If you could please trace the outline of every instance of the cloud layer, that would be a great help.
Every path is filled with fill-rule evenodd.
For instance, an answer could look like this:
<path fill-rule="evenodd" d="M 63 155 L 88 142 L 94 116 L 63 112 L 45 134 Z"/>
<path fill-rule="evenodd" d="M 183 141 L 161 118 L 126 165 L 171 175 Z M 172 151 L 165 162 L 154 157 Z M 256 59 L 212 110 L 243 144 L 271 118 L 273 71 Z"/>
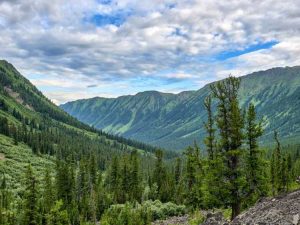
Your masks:
<path fill-rule="evenodd" d="M 240 75 L 253 71 L 274 67 L 300 64 L 300 2 L 292 0 L 281 1 L 268 0 L 262 1 L 254 0 L 212 1 L 192 0 L 118 0 L 80 0 L 76 1 L 66 0 L 0 0 L 0 57 L 9 60 L 28 78 L 56 103 L 98 95 L 110 97 L 152 89 L 175 92 L 199 88 L 206 83 L 226 76 L 230 73 Z"/>

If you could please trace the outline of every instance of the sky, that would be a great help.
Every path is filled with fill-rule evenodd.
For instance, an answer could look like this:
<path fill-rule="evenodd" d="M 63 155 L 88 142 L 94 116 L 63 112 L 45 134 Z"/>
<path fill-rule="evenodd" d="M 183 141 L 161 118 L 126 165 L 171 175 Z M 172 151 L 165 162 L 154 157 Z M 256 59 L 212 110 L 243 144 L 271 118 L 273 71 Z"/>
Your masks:
<path fill-rule="evenodd" d="M 276 67 L 300 65 L 300 0 L 231 0 L 227 1 L 213 0 L 53 0 L 0 0 L 0 58 L 9 61 L 27 78 L 55 103 L 60 104 L 69 101 L 97 96 L 114 97 L 150 90 L 175 93 L 187 90 L 196 90 L 213 81 L 221 79 L 229 75 L 240 76 L 252 72 Z"/>

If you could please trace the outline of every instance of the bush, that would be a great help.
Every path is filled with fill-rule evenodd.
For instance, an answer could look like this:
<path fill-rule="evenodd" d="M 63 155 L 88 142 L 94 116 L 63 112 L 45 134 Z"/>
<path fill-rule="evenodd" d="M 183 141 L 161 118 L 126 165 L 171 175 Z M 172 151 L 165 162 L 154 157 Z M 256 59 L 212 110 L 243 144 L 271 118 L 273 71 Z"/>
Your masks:
<path fill-rule="evenodd" d="M 195 211 L 190 217 L 189 221 L 189 225 L 198 225 L 203 223 L 205 219 L 205 218 L 200 211 Z"/>
<path fill-rule="evenodd" d="M 151 218 L 150 213 L 141 206 L 142 205 L 136 204 L 134 207 L 132 204 L 126 203 L 128 204 L 123 204 L 113 205 L 107 210 L 105 212 L 101 220 L 101 225 L 146 225 L 150 224 L 151 220 Z"/>
<path fill-rule="evenodd" d="M 156 201 L 147 201 L 143 203 L 143 207 L 147 208 L 150 210 L 153 220 L 164 219 L 168 217 L 182 215 L 186 213 L 186 209 L 184 205 L 177 205 L 171 202 L 166 203 L 162 203 L 158 200 L 154 200 Z"/>
<path fill-rule="evenodd" d="M 128 204 L 130 203 L 124 204 L 113 205 L 107 210 L 106 210 L 101 220 L 101 225 L 147 225 L 151 223 L 151 221 L 162 219 L 165 219 L 172 216 L 177 216 L 185 214 L 186 212 L 185 206 L 181 205 L 177 205 L 170 202 L 166 203 L 162 203 L 158 200 L 154 201 L 145 201 L 142 205 L 137 203 L 135 204 Z"/>

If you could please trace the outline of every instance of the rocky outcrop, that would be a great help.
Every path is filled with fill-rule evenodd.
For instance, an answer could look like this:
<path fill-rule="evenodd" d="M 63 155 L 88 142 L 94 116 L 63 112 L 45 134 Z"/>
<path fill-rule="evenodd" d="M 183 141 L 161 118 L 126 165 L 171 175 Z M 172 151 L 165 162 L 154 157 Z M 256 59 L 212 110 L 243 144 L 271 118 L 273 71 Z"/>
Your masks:
<path fill-rule="evenodd" d="M 231 222 L 230 225 L 256 225 L 254 224 L 263 225 L 300 225 L 300 190 L 285 195 L 274 198 L 270 198 L 264 199 L 257 203 L 256 205 L 240 215 Z"/>
<path fill-rule="evenodd" d="M 294 192 L 274 198 L 267 198 L 260 200 L 257 204 L 240 215 L 230 222 L 226 221 L 223 216 L 222 212 L 208 212 L 203 211 L 202 213 L 206 218 L 204 222 L 200 225 L 300 225 L 300 190 Z M 152 224 L 157 225 L 188 225 L 188 219 L 187 215 L 182 217 L 174 217 L 164 221 L 158 221 Z"/>
<path fill-rule="evenodd" d="M 224 218 L 222 212 L 218 212 L 214 213 L 208 213 L 206 217 L 206 219 L 204 223 L 201 225 L 229 225 L 229 224 Z"/>
<path fill-rule="evenodd" d="M 152 225 L 189 225 L 188 221 L 188 217 L 186 214 L 185 216 L 173 217 L 169 218 L 165 220 L 161 220 L 153 222 Z"/>

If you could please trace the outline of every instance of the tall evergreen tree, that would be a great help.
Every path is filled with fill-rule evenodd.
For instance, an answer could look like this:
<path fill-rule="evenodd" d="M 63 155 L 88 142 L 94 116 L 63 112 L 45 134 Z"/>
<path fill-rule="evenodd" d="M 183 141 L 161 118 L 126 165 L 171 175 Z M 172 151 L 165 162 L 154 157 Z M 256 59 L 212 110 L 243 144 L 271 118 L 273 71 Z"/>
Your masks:
<path fill-rule="evenodd" d="M 38 210 L 37 205 L 38 207 L 38 193 L 37 180 L 35 176 L 32 168 L 31 165 L 29 165 L 26 172 L 25 179 L 25 190 L 23 206 L 23 210 L 24 214 L 22 220 L 22 224 L 25 225 L 38 225 L 39 223 L 39 219 Z"/>
<path fill-rule="evenodd" d="M 41 201 L 42 207 L 42 212 L 43 216 L 42 220 L 42 224 L 46 224 L 46 214 L 49 213 L 55 201 L 56 192 L 55 194 L 54 186 L 52 180 L 51 173 L 49 168 L 47 168 L 43 179 L 42 190 L 42 203 Z"/>
<path fill-rule="evenodd" d="M 206 109 L 208 118 L 206 123 L 204 124 L 207 134 L 207 136 L 204 141 L 207 147 L 208 158 L 211 160 L 214 158 L 215 151 L 214 153 L 215 147 L 215 132 L 213 115 L 212 110 L 212 98 L 213 97 L 209 96 L 205 98 L 204 105 Z"/>
<path fill-rule="evenodd" d="M 226 161 L 225 163 L 227 168 L 226 173 L 227 184 L 230 195 L 228 195 L 228 200 L 232 210 L 231 219 L 235 218 L 241 211 L 241 194 L 245 184 L 244 178 L 241 172 L 240 162 L 242 154 L 243 154 L 242 147 L 244 136 L 243 132 L 244 124 L 243 117 L 238 100 L 238 92 L 240 85 L 240 79 L 230 76 L 230 77 L 211 86 L 213 97 L 217 99 L 218 103 L 217 125 L 221 139 L 220 142 L 220 151 L 224 154 Z"/>
<path fill-rule="evenodd" d="M 248 184 L 249 186 L 248 197 L 252 198 L 255 203 L 257 197 L 265 196 L 267 193 L 266 183 L 267 181 L 265 175 L 265 164 L 262 159 L 262 153 L 258 145 L 258 138 L 262 136 L 263 130 L 261 124 L 256 122 L 256 114 L 254 105 L 250 104 L 247 111 L 246 120 L 246 136 L 248 147 L 248 151 L 246 159 L 246 169 Z"/>
<path fill-rule="evenodd" d="M 155 153 L 156 158 L 155 167 L 153 173 L 153 182 L 157 187 L 157 191 L 160 199 L 162 199 L 164 198 L 163 193 L 164 193 L 164 189 L 162 188 L 167 187 L 164 185 L 166 181 L 167 183 L 166 177 L 167 179 L 166 172 L 163 162 L 163 151 L 161 150 L 157 150 Z"/>
<path fill-rule="evenodd" d="M 192 147 L 188 147 L 185 153 L 186 157 L 186 183 L 187 187 L 186 192 L 186 200 L 187 204 L 195 208 L 199 208 L 203 205 L 202 182 L 202 171 L 200 155 L 200 151 L 199 147 L 195 144 L 194 148 Z"/>
<path fill-rule="evenodd" d="M 181 158 L 177 157 L 179 158 L 176 158 L 175 171 L 174 177 L 175 181 L 175 184 L 178 185 L 180 183 L 182 170 L 182 165 L 181 165 L 182 163 Z"/>
<path fill-rule="evenodd" d="M 283 188 L 283 180 L 282 182 L 283 174 L 283 163 L 281 149 L 281 144 L 278 137 L 278 132 L 276 131 L 274 131 L 274 139 L 276 144 L 274 154 L 274 173 L 275 177 L 274 178 L 275 182 L 275 187 L 276 193 L 281 192 L 282 192 Z"/>
<path fill-rule="evenodd" d="M 140 201 L 141 197 L 141 179 L 140 174 L 139 159 L 137 150 L 133 150 L 130 155 L 130 163 L 131 167 L 130 168 L 130 190 L 131 188 L 130 195 L 130 199 L 133 200 Z"/>
<path fill-rule="evenodd" d="M 118 157 L 114 156 L 112 160 L 111 164 L 106 181 L 109 188 L 112 193 L 115 200 L 119 200 L 120 196 L 120 181 L 121 183 L 120 176 L 120 165 Z"/>

